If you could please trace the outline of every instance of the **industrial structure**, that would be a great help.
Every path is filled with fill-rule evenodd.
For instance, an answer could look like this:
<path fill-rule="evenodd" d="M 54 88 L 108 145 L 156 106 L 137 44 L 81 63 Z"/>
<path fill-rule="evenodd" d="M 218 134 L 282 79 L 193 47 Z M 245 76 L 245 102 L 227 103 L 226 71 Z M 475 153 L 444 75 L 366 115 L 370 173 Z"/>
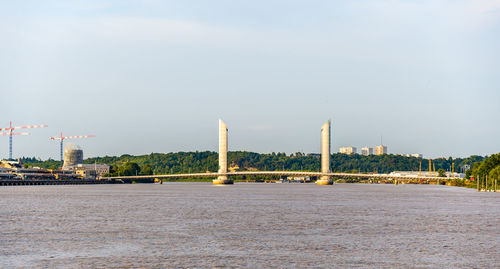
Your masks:
<path fill-rule="evenodd" d="M 74 171 L 83 178 L 90 179 L 96 179 L 102 177 L 110 172 L 110 166 L 106 164 L 83 164 L 83 149 L 75 144 L 67 143 L 64 152 L 64 163 L 62 169 Z"/>
<path fill-rule="evenodd" d="M 66 184 L 100 184 L 119 183 L 123 183 L 123 181 L 114 179 L 101 179 L 97 176 L 87 175 L 83 174 L 76 169 L 67 169 L 63 170 L 57 169 L 45 169 L 37 167 L 25 168 L 20 162 L 14 161 L 4 161 L 0 160 L 0 185 L 43 185 Z M 108 170 L 109 172 L 109 166 L 107 166 Z"/>
<path fill-rule="evenodd" d="M 23 129 L 43 128 L 48 127 L 48 125 L 36 125 L 16 126 L 12 126 L 12 121 L 9 122 L 9 127 L 5 128 L 0 128 L 0 131 L 4 130 L 5 132 L 0 133 L 0 135 L 5 136 L 9 136 L 9 160 L 12 160 L 12 152 L 13 154 L 12 145 L 12 140 L 13 136 L 18 135 L 28 135 L 30 134 L 26 132 L 14 133 L 14 130 Z"/>
<path fill-rule="evenodd" d="M 78 165 L 83 163 L 83 151 L 80 147 L 73 144 L 67 144 L 65 149 L 64 150 L 64 159 L 63 170 L 67 167 Z"/>
<path fill-rule="evenodd" d="M 110 173 L 110 165 L 104 164 L 76 164 L 76 165 L 64 167 L 67 170 L 75 171 L 76 174 L 84 178 L 90 179 L 93 178 L 100 178 Z"/>

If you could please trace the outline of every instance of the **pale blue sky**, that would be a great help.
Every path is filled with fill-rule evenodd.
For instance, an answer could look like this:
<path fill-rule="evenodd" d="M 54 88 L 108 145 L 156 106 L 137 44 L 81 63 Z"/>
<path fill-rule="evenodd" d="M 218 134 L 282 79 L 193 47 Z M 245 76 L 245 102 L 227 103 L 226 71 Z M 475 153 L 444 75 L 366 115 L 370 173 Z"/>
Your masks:
<path fill-rule="evenodd" d="M 500 1 L 271 1 L 83 1 L 0 1 L 0 127 L 6 127 L 10 119 L 17 124 L 48 124 L 49 128 L 30 131 L 32 136 L 14 137 L 14 157 L 29 156 L 59 158 L 58 144 L 47 139 L 61 131 L 68 135 L 96 134 L 96 138 L 74 141 L 85 149 L 85 157 L 94 156 L 204 150 L 217 150 L 218 119 L 222 117 L 229 127 L 229 149 L 262 152 L 319 152 L 320 127 L 328 118 L 333 120 L 333 150 L 337 152 L 339 146 L 376 146 L 382 133 L 390 153 L 422 153 L 425 157 L 482 155 L 500 152 Z M 8 157 L 8 137 L 0 137 L 0 158 Z"/>

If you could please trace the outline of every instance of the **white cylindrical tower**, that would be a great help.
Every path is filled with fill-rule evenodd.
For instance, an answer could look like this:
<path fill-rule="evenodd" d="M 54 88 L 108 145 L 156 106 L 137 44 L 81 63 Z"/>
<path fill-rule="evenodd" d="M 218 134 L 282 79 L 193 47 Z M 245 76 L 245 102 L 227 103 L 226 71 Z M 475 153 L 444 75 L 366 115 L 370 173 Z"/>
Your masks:
<path fill-rule="evenodd" d="M 327 174 L 331 172 L 330 167 L 331 144 L 331 124 L 329 119 L 321 128 L 321 173 Z M 329 178 L 331 177 L 323 174 L 317 182 L 320 185 L 328 185 L 333 184 L 333 181 Z"/>
<path fill-rule="evenodd" d="M 228 140 L 228 130 L 226 125 L 220 118 L 219 123 L 219 153 L 218 151 L 219 157 L 219 166 L 218 173 L 223 173 L 223 174 L 227 173 L 227 162 Z M 231 184 L 234 182 L 225 175 L 220 175 L 217 179 L 213 180 L 214 185 L 215 184 Z"/>

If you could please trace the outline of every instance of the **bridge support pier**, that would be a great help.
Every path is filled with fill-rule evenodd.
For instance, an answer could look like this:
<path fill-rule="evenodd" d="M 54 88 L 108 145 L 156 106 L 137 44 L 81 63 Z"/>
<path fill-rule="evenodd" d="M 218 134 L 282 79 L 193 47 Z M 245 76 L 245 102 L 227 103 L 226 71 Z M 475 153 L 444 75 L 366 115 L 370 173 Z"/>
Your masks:
<path fill-rule="evenodd" d="M 219 121 L 219 168 L 218 173 L 221 174 L 226 174 L 227 172 L 227 161 L 228 139 L 228 130 L 226 125 L 220 118 Z M 225 175 L 220 175 L 217 177 L 218 178 L 213 180 L 213 184 L 232 184 L 234 183 L 232 179 L 230 179 Z"/>
<path fill-rule="evenodd" d="M 321 173 L 326 174 L 331 172 L 330 168 L 331 138 L 331 130 L 330 119 L 321 127 Z M 317 181 L 317 185 L 332 185 L 333 181 L 331 177 L 327 175 L 321 175 Z"/>

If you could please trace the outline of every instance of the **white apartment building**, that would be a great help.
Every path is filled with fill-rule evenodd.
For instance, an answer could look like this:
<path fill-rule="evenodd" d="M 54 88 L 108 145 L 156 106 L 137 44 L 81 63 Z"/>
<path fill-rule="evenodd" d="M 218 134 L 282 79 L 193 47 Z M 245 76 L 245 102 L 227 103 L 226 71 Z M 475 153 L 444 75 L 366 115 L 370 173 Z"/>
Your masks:
<path fill-rule="evenodd" d="M 357 149 L 356 147 L 352 147 L 348 146 L 350 147 L 340 147 L 339 149 L 339 153 L 348 154 L 355 154 L 357 153 Z"/>

